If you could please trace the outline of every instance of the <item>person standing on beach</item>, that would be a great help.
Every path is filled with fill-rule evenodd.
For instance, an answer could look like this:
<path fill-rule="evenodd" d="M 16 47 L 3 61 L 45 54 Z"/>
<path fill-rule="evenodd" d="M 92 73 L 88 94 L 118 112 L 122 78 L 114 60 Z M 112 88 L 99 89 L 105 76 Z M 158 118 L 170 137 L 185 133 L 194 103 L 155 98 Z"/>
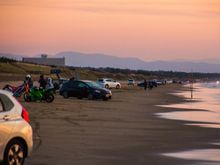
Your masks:
<path fill-rule="evenodd" d="M 146 92 L 147 88 L 147 82 L 145 78 L 144 80 L 144 89 Z"/>

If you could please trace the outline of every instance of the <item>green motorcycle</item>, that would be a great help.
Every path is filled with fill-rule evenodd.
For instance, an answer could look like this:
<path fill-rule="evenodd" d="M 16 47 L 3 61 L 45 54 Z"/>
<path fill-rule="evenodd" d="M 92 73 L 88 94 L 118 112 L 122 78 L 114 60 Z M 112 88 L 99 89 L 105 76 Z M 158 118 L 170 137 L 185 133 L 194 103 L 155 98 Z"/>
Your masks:
<path fill-rule="evenodd" d="M 50 103 L 54 100 L 53 89 L 50 89 L 46 90 L 42 88 L 32 87 L 29 92 L 25 92 L 24 95 L 24 99 L 26 102 L 37 101 L 44 101 L 44 100 L 49 103 Z"/>

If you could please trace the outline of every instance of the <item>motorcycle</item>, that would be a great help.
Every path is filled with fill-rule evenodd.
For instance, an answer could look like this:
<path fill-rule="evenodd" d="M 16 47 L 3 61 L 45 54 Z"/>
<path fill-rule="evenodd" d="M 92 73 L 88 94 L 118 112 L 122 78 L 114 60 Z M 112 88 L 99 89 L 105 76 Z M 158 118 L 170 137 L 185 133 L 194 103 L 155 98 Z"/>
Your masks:
<path fill-rule="evenodd" d="M 53 90 L 51 89 L 46 90 L 42 88 L 32 87 L 29 92 L 25 92 L 24 95 L 24 99 L 26 102 L 37 101 L 42 101 L 44 100 L 49 103 L 53 102 L 54 99 Z"/>

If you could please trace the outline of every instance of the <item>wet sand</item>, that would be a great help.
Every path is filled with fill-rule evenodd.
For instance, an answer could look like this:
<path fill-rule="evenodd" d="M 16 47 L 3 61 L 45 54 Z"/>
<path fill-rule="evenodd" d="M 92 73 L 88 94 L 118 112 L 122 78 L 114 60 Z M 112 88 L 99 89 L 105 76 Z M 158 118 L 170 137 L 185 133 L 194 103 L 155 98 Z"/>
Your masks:
<path fill-rule="evenodd" d="M 196 88 L 193 93 L 194 95 L 193 99 L 190 99 L 190 92 L 186 91 L 180 91 L 180 93 L 175 93 L 175 95 L 181 96 L 185 98 L 185 99 L 189 101 L 183 104 L 162 105 L 161 104 L 162 107 L 173 108 L 186 109 L 183 111 L 179 112 L 173 112 L 157 114 L 160 116 L 165 118 L 170 119 L 184 120 L 189 122 L 190 125 L 190 121 L 196 122 L 198 122 L 193 124 L 200 125 L 198 124 L 202 123 L 201 126 L 205 127 L 209 126 L 211 127 L 220 128 L 220 88 L 207 88 L 208 85 L 214 83 L 204 84 L 206 83 L 200 84 L 198 83 L 194 85 Z M 191 110 L 196 108 L 196 111 Z M 189 85 L 187 85 L 186 88 L 188 87 L 189 89 Z"/>
<path fill-rule="evenodd" d="M 64 99 L 57 94 L 55 101 L 50 104 L 42 102 L 30 103 L 25 103 L 21 97 L 20 101 L 29 112 L 32 126 L 34 130 L 34 151 L 31 157 L 27 159 L 26 164 L 29 165 L 105 165 L 159 165 L 164 164 L 168 165 L 195 164 L 216 164 L 211 163 L 172 158 L 160 155 L 160 154 L 195 149 L 204 149 L 202 148 L 220 149 L 219 145 L 214 146 L 209 143 L 219 143 L 220 139 L 220 130 L 213 128 L 205 128 L 189 125 L 185 125 L 184 121 L 169 120 L 156 117 L 155 113 L 175 111 L 179 111 L 179 109 L 158 107 L 153 105 L 162 105 L 183 102 L 182 98 L 168 94 L 173 92 L 174 90 L 182 88 L 180 85 L 165 85 L 146 92 L 142 89 L 132 87 L 118 90 L 113 90 L 113 99 L 109 101 L 90 101 L 86 99 L 80 100 L 74 98 L 68 99 Z"/>

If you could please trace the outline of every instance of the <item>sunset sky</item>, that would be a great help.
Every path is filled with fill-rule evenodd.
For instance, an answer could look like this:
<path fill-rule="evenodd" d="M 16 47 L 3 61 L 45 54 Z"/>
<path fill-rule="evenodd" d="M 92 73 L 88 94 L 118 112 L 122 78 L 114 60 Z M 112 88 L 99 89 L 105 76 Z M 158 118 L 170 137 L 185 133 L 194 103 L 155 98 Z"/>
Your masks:
<path fill-rule="evenodd" d="M 24 54 L 29 56 L 43 53 L 54 54 L 63 51 L 77 51 L 87 53 L 102 53 L 122 57 L 137 57 L 146 61 L 157 60 L 220 58 L 220 0 L 0 0 L 0 52 L 5 53 Z"/>

